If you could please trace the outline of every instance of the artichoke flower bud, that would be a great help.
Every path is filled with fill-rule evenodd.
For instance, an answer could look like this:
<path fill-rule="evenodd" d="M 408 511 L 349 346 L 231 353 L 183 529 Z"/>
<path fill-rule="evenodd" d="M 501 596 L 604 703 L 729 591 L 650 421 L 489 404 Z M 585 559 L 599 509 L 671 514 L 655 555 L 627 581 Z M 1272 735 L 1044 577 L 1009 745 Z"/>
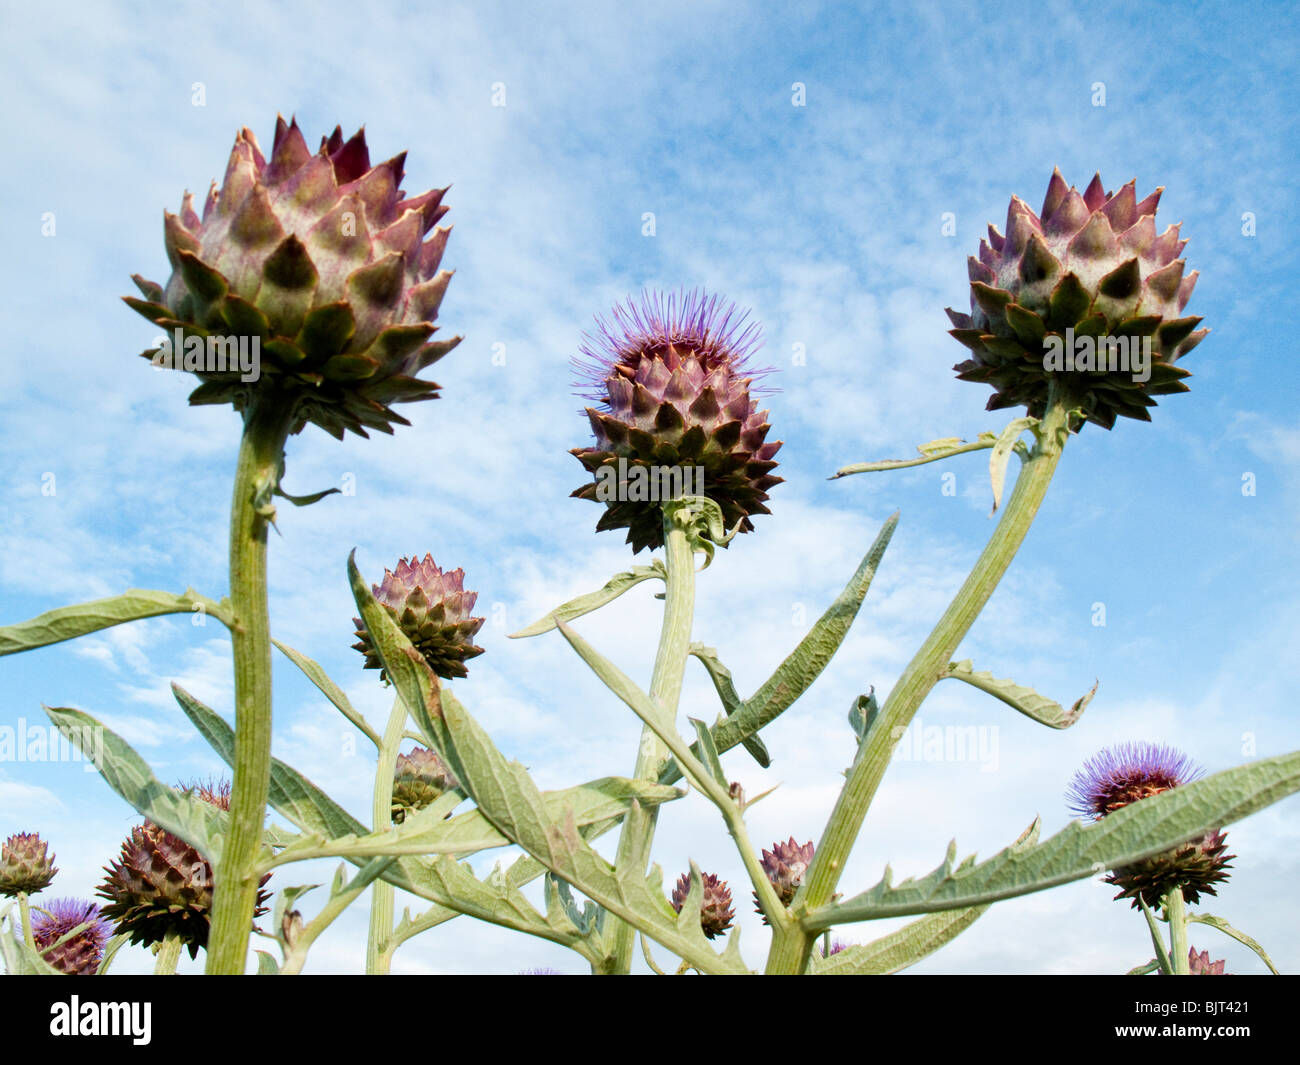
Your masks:
<path fill-rule="evenodd" d="M 102 960 L 105 947 L 112 932 L 112 925 L 100 916 L 100 908 L 94 903 L 65 898 L 54 900 L 40 909 L 34 908 L 31 920 L 33 939 L 46 962 L 65 975 L 95 975 Z M 58 941 L 83 924 L 88 926 L 62 943 Z"/>
<path fill-rule="evenodd" d="M 703 893 L 700 913 L 702 930 L 707 938 L 713 939 L 723 934 L 732 924 L 734 913 L 731 907 L 732 899 L 728 884 L 713 873 L 701 874 Z M 679 915 L 690 891 L 691 878 L 688 872 L 679 877 L 671 896 L 671 905 Z"/>
<path fill-rule="evenodd" d="M 1082 195 L 1055 170 L 1038 215 L 1019 197 L 1012 197 L 1004 235 L 991 225 L 977 257 L 970 256 L 971 314 L 949 311 L 954 337 L 971 351 L 973 357 L 954 367 L 960 379 L 991 384 L 995 390 L 987 409 L 1025 406 L 1031 416 L 1042 417 L 1053 380 L 1089 422 L 1110 429 L 1119 415 L 1149 422 L 1155 397 L 1189 390 L 1183 379 L 1191 375 L 1175 363 L 1205 338 L 1209 329 L 1197 330 L 1201 318 L 1182 314 L 1198 279 L 1198 271 L 1186 272 L 1179 222 L 1157 236 L 1155 215 L 1162 187 L 1138 202 L 1133 180 L 1114 193 L 1106 192 L 1098 173 Z"/>
<path fill-rule="evenodd" d="M 1202 951 L 1198 954 L 1194 947 L 1189 947 L 1189 965 L 1190 975 L 1232 975 L 1225 972 L 1226 960 L 1211 961 L 1208 950 Z"/>
<path fill-rule="evenodd" d="M 101 915 L 115 922 L 117 934 L 128 934 L 133 944 L 150 945 L 161 942 L 169 935 L 175 935 L 189 950 L 192 959 L 207 944 L 214 890 L 214 877 L 211 863 L 192 846 L 147 820 L 134 828 L 122 846 L 119 859 L 103 869 L 107 875 L 95 893 L 108 901 Z M 202 800 L 225 810 L 229 810 L 230 782 L 188 788 Z M 269 893 L 259 890 L 254 916 L 265 914 Z M 260 878 L 259 887 L 264 886 L 270 877 L 269 873 Z"/>
<path fill-rule="evenodd" d="M 464 590 L 464 570 L 442 571 L 428 554 L 422 560 L 402 558 L 392 571 L 386 569 L 382 584 L 372 585 L 373 594 L 424 658 L 433 672 L 442 679 L 468 676 L 464 661 L 482 654 L 484 649 L 473 645 L 472 639 L 485 622 L 485 617 L 471 617 L 478 593 Z M 359 642 L 352 646 L 365 655 L 365 668 L 379 668 L 385 684 L 389 679 L 361 618 L 353 618 Z"/>
<path fill-rule="evenodd" d="M 392 433 L 392 425 L 410 423 L 391 409 L 393 404 L 436 398 L 438 386 L 416 376 L 460 340 L 431 341 L 438 309 L 452 274 L 438 270 L 450 229 L 440 227 L 424 240 L 447 209 L 441 202 L 446 188 L 407 198 L 401 190 L 405 153 L 372 167 L 363 130 L 346 141 L 337 127 L 313 155 L 296 123 L 278 119 L 269 162 L 249 129 L 239 132 L 219 191 L 214 181 L 199 216 L 187 191 L 179 215 L 165 213 L 164 239 L 172 273 L 165 286 L 133 276 L 145 299 L 125 298 L 129 305 L 164 331 L 164 344 L 143 354 L 157 365 L 194 372 L 202 382 L 190 397 L 191 404 L 230 404 L 243 412 L 253 394 L 268 394 L 294 411 L 293 433 L 310 421 L 341 440 L 346 430 L 367 437 L 366 428 Z"/>
<path fill-rule="evenodd" d="M 812 841 L 799 846 L 791 836 L 787 842 L 775 842 L 771 850 L 762 850 L 761 866 L 775 889 L 781 904 L 788 907 L 792 902 L 814 855 L 814 845 Z M 756 910 L 761 913 L 761 907 L 757 905 L 757 894 L 755 893 Z M 768 923 L 765 915 L 763 922 Z"/>
<path fill-rule="evenodd" d="M 584 336 L 583 359 L 574 363 L 586 380 L 582 396 L 599 404 L 585 409 L 596 439 L 595 446 L 570 450 L 594 479 L 571 494 L 606 504 L 596 531 L 625 528 L 634 552 L 663 546 L 662 502 L 680 496 L 707 496 L 719 505 L 726 526 L 752 532 L 752 515 L 769 513 L 767 490 L 783 480 L 771 473 L 781 441 L 767 442 L 768 411 L 758 409 L 756 379 L 766 372 L 749 369 L 746 358 L 761 343 L 758 325 L 745 326 L 746 313 L 698 290 L 683 294 L 644 293 L 640 302 L 614 307 L 611 322 L 598 318 L 598 336 Z"/>
<path fill-rule="evenodd" d="M 58 870 L 53 865 L 54 855 L 47 855 L 48 845 L 35 833 L 19 833 L 10 836 L 0 847 L 0 896 L 15 897 L 20 893 L 30 895 L 39 893 L 49 886 Z"/>
<path fill-rule="evenodd" d="M 407 754 L 399 754 L 396 762 L 392 803 L 392 821 L 400 825 L 409 813 L 425 808 L 447 792 L 458 788 L 459 784 L 454 775 L 437 753 L 424 747 L 417 747 Z"/>
<path fill-rule="evenodd" d="M 1130 743 L 1104 750 L 1086 762 L 1070 783 L 1068 795 L 1073 812 L 1096 821 L 1132 803 L 1190 782 L 1201 775 L 1201 771 L 1185 754 L 1170 746 L 1147 743 Z M 1153 909 L 1161 904 L 1167 893 L 1176 887 L 1181 889 L 1187 902 L 1198 903 L 1201 892 L 1216 896 L 1215 884 L 1228 880 L 1229 861 L 1236 856 L 1226 852 L 1226 834 L 1216 829 L 1170 850 L 1111 871 L 1105 881 L 1121 889 L 1116 899 L 1129 898 L 1136 909 L 1140 899 Z"/>

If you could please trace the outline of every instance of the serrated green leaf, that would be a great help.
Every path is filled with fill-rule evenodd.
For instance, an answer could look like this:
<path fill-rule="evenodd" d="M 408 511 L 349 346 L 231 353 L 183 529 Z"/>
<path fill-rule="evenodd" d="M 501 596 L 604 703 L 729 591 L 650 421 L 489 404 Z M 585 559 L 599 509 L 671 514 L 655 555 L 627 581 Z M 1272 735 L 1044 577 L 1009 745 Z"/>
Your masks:
<path fill-rule="evenodd" d="M 993 433 L 981 433 L 976 441 L 968 443 L 957 437 L 943 438 L 918 446 L 919 458 L 898 460 L 887 460 L 854 464 L 841 468 L 829 480 L 864 472 L 874 472 L 918 466 L 968 452 L 992 448 L 998 439 Z"/>
<path fill-rule="evenodd" d="M 1024 431 L 1038 425 L 1040 419 L 1029 417 L 1021 417 L 1011 421 L 997 438 L 992 450 L 989 466 L 993 497 L 993 504 L 991 514 L 996 512 L 1000 505 L 1005 479 L 1007 465 L 1013 449 Z"/>
<path fill-rule="evenodd" d="M 1095 875 L 1097 870 L 1125 865 L 1171 849 L 1205 832 L 1233 823 L 1300 790 L 1300 751 L 1233 768 L 1134 802 L 1089 825 L 1077 820 L 1040 845 L 1008 848 L 982 863 L 955 871 L 946 863 L 924 878 L 907 880 L 892 886 L 885 881 L 850 899 L 823 907 L 805 916 L 804 927 L 814 932 L 847 922 L 924 913 L 976 905 L 1023 895 Z"/>
<path fill-rule="evenodd" d="M 1256 940 L 1235 928 L 1222 918 L 1207 914 L 1188 915 L 1188 922 L 1203 923 L 1220 931 L 1246 946 L 1257 954 L 1275 976 L 1281 974 L 1262 947 Z"/>
<path fill-rule="evenodd" d="M 898 522 L 899 515 L 896 511 L 884 524 L 874 542 L 845 588 L 795 649 L 782 663 L 771 677 L 733 714 L 714 728 L 713 736 L 718 752 L 723 753 L 757 733 L 794 703 L 817 678 L 839 648 L 858 613 Z M 682 774 L 671 762 L 659 779 L 663 783 L 672 783 Z M 692 745 L 692 752 L 698 757 L 698 745 Z"/>
<path fill-rule="evenodd" d="M 463 855 L 511 844 L 477 809 L 443 820 L 446 810 L 431 808 L 411 816 L 398 830 L 376 833 L 347 812 L 307 778 L 279 760 L 273 758 L 268 801 L 273 808 L 310 835 L 297 840 L 301 851 L 312 857 L 335 855 L 359 862 L 394 850 L 384 850 L 387 845 L 413 854 L 452 853 Z M 541 793 L 548 816 L 558 816 L 565 808 L 572 809 L 582 826 L 621 817 L 633 800 L 653 806 L 682 796 L 678 788 L 609 776 L 566 789 Z M 174 683 L 173 691 L 184 712 L 228 765 L 234 757 L 234 731 L 217 713 Z M 273 831 L 267 837 L 278 846 L 291 846 L 294 842 Z"/>
<path fill-rule="evenodd" d="M 593 611 L 616 599 L 638 584 L 649 579 L 666 579 L 666 572 L 662 560 L 656 558 L 650 565 L 634 567 L 630 570 L 617 574 L 598 590 L 578 597 L 565 603 L 534 623 L 508 637 L 514 639 L 536 636 L 555 629 L 557 620 L 569 621 Z"/>
<path fill-rule="evenodd" d="M 0 627 L 0 656 L 22 652 L 72 639 L 124 623 L 162 615 L 195 612 L 196 607 L 230 627 L 233 623 L 233 612 L 228 598 L 215 602 L 189 589 L 182 595 L 158 591 L 133 589 L 121 595 L 55 609 L 18 624 Z"/>
<path fill-rule="evenodd" d="M 71 708 L 53 708 L 46 706 L 44 710 L 62 734 L 93 762 L 106 783 L 142 815 L 172 834 L 190 844 L 214 865 L 219 861 L 221 846 L 228 824 L 228 814 L 216 806 L 162 784 L 154 775 L 146 762 L 122 738 L 89 715 Z"/>
<path fill-rule="evenodd" d="M 1098 690 L 1098 682 L 1067 710 L 1057 703 L 1039 694 L 1033 689 L 1019 685 L 1008 679 L 997 679 L 988 671 L 974 672 L 971 660 L 964 660 L 950 665 L 941 677 L 961 680 L 993 696 L 1024 715 L 1040 723 L 1056 729 L 1068 728 L 1077 721 Z"/>
<path fill-rule="evenodd" d="M 825 959 L 814 954 L 808 971 L 813 975 L 880 975 L 896 973 L 916 963 L 945 945 L 972 925 L 990 906 L 985 905 L 924 915 L 896 932 L 864 945 L 851 945 Z"/>
<path fill-rule="evenodd" d="M 378 734 L 352 705 L 346 695 L 317 662 L 275 639 L 271 639 L 274 646 L 293 662 L 346 718 L 375 744 L 376 748 L 382 745 Z"/>

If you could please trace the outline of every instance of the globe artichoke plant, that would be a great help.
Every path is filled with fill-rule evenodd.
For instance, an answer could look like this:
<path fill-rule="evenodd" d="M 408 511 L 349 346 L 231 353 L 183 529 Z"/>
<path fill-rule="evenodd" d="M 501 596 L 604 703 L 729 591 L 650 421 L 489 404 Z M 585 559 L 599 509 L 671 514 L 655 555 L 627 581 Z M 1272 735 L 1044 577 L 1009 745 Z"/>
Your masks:
<path fill-rule="evenodd" d="M 988 409 L 1022 406 L 1035 418 L 1044 416 L 1053 382 L 1088 421 L 1110 429 L 1118 416 L 1148 421 L 1157 396 L 1187 391 L 1189 371 L 1176 364 L 1209 333 L 1197 328 L 1202 318 L 1182 315 L 1200 274 L 1186 271 L 1179 222 L 1158 233 L 1154 218 L 1163 188 L 1137 201 L 1134 180 L 1108 193 L 1097 173 L 1081 195 L 1056 169 L 1038 214 L 1017 196 L 1011 199 L 1004 235 L 991 225 L 977 257 L 969 257 L 971 313 L 948 311 L 954 335 L 973 355 L 955 367 L 960 379 L 993 385 Z"/>
<path fill-rule="evenodd" d="M 35 833 L 17 833 L 8 837 L 0 847 L 0 895 L 14 897 L 20 894 L 32 895 L 42 891 L 49 886 L 58 870 L 53 866 L 54 856 L 48 853 L 48 844 Z"/>
<path fill-rule="evenodd" d="M 768 442 L 768 411 L 758 409 L 759 390 L 754 381 L 764 373 L 750 368 L 748 359 L 760 342 L 760 328 L 746 322 L 748 315 L 718 297 L 696 290 L 686 293 L 643 292 L 642 299 L 614 307 L 611 320 L 598 319 L 597 334 L 587 337 L 577 364 L 588 385 L 584 395 L 598 406 L 585 408 L 596 444 L 571 450 L 594 479 L 571 494 L 605 504 L 596 530 L 624 528 L 635 553 L 664 546 L 663 525 L 659 502 L 676 494 L 708 497 L 719 506 L 725 527 L 753 531 L 752 515 L 767 513 L 768 490 L 783 480 L 772 473 L 781 441 Z"/>
<path fill-rule="evenodd" d="M 1135 971 L 1182 975 L 1224 969 L 1187 943 L 1188 924 L 1201 920 L 1269 958 L 1258 944 L 1214 915 L 1186 913 L 1228 880 L 1224 826 L 1300 789 L 1300 752 L 1205 775 L 1179 750 L 1151 743 L 1113 748 L 1087 763 L 1070 788 L 1077 821 L 1046 840 L 1039 821 L 986 861 L 949 854 L 929 875 L 842 890 L 862 826 L 902 736 L 938 682 L 957 679 L 1053 730 L 1075 726 L 1097 688 L 1067 707 L 955 656 L 1024 542 L 1072 436 L 1086 420 L 1110 428 L 1120 416 L 1146 420 L 1156 397 L 1186 390 L 1181 359 L 1207 334 L 1185 310 L 1198 275 L 1186 273 L 1179 227 L 1154 228 L 1159 191 L 1138 202 L 1134 182 L 1108 194 L 1098 177 L 1080 194 L 1055 172 L 1040 213 L 1013 197 L 1005 235 L 992 228 L 971 265 L 971 313 L 952 313 L 955 337 L 970 350 L 958 376 L 994 387 L 990 408 L 1024 407 L 1001 431 L 923 444 L 918 458 L 858 463 L 837 476 L 916 466 L 986 449 L 997 523 L 971 572 L 885 696 L 859 695 L 840 734 L 819 725 L 819 742 L 843 744 L 844 777 L 821 833 L 755 848 L 749 811 L 761 800 L 737 780 L 738 747 L 765 769 L 776 763 L 763 732 L 805 694 L 842 648 L 900 522 L 889 517 L 839 594 L 745 699 L 718 650 L 696 637 L 697 577 L 737 535 L 761 529 L 777 477 L 764 370 L 753 365 L 761 329 L 721 295 L 651 289 L 619 306 L 579 343 L 590 444 L 572 450 L 590 479 L 571 494 L 602 505 L 597 531 L 624 529 L 633 553 L 661 552 L 514 632 L 516 639 L 555 633 L 643 728 L 624 775 L 551 782 L 505 754 L 466 704 L 492 691 L 490 671 L 469 670 L 484 623 L 463 574 L 412 553 L 373 583 L 347 558 L 357 652 L 393 701 L 386 725 L 377 728 L 322 664 L 270 635 L 266 546 L 279 498 L 304 506 L 330 494 L 290 495 L 283 487 L 286 441 L 311 423 L 338 438 L 409 424 L 393 407 L 439 394 L 420 373 L 457 342 L 432 339 L 450 273 L 442 269 L 444 190 L 403 194 L 404 154 L 372 167 L 364 135 L 330 134 L 312 153 L 294 121 L 279 120 L 268 159 L 249 130 L 240 132 L 225 175 L 198 211 L 190 194 L 163 227 L 171 276 L 128 302 L 165 334 L 146 356 L 199 378 L 191 403 L 231 405 L 244 424 L 231 507 L 229 596 L 133 591 L 0 628 L 0 653 L 23 651 L 165 613 L 213 616 L 230 631 L 234 663 L 233 720 L 175 684 L 178 707 L 233 772 L 233 785 L 168 789 L 123 738 L 81 710 L 46 708 L 51 720 L 143 817 L 106 869 L 96 906 L 63 900 L 43 910 L 30 900 L 56 873 L 45 843 L 33 834 L 10 835 L 0 854 L 0 949 L 7 971 L 101 973 L 122 941 L 157 948 L 156 972 L 173 973 L 182 947 L 214 974 L 246 972 L 254 920 L 271 909 L 271 873 L 305 860 L 338 863 L 329 887 L 276 874 L 276 897 L 257 971 L 300 974 L 316 941 L 361 897 L 370 901 L 366 972 L 388 973 L 401 945 L 462 915 L 573 950 L 596 975 L 631 973 L 638 948 L 652 971 L 667 950 L 683 973 L 745 974 L 731 886 L 743 874 L 765 928 L 767 974 L 877 973 L 909 967 L 950 941 L 994 903 L 1104 871 L 1146 919 L 1156 957 Z M 373 791 L 368 824 L 306 774 L 272 756 L 271 646 L 372 746 Z M 697 799 L 714 807 L 737 854 L 730 882 L 695 863 L 668 890 L 653 852 L 660 815 Z M 595 644 L 634 631 L 588 617 L 647 580 L 662 584 L 660 628 L 648 681 L 634 677 Z M 831 938 L 842 926 L 898 916 L 915 920 L 871 943 Z M 713 685 L 718 711 L 710 722 L 687 686 L 692 660 Z M 509 848 L 519 855 L 487 871 L 482 854 Z M 399 888 L 418 908 L 395 915 Z M 402 526 L 418 524 L 420 509 L 406 506 Z M 798 541 L 822 565 L 815 536 Z M 1003 507 L 1011 456 L 1019 460 Z"/>

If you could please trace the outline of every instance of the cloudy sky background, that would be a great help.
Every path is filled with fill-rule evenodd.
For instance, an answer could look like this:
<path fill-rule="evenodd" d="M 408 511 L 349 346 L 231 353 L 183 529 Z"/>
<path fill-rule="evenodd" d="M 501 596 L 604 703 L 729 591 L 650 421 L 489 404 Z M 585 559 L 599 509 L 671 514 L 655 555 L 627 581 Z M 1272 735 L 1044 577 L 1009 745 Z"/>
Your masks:
<path fill-rule="evenodd" d="M 1128 422 L 1073 439 L 1027 544 L 958 656 L 1068 703 L 1100 679 L 1098 696 L 1075 729 L 1049 732 L 971 689 L 941 684 L 919 713 L 922 725 L 996 729 L 997 760 L 894 764 L 841 883 L 850 893 L 876 882 L 887 860 L 899 876 L 928 872 L 955 836 L 962 853 L 992 854 L 1041 814 L 1048 835 L 1069 821 L 1062 791 L 1082 759 L 1118 740 L 1173 741 L 1213 771 L 1300 747 L 1290 669 L 1299 619 L 1295 311 L 1296 32 L 1285 3 L 1024 5 L 828 4 L 549 5 L 528 18 L 519 4 L 303 5 L 297 10 L 218 4 L 4 6 L 10 55 L 0 75 L 8 164 L 0 173 L 4 358 L 0 359 L 0 622 L 133 587 L 225 593 L 226 524 L 239 421 L 228 408 L 187 408 L 191 380 L 137 359 L 157 331 L 120 303 L 133 271 L 166 282 L 161 213 L 221 175 L 236 130 L 248 124 L 268 150 L 277 111 L 295 114 L 308 137 L 365 124 L 375 161 L 409 149 L 407 191 L 452 184 L 444 333 L 467 339 L 433 371 L 444 398 L 403 410 L 414 424 L 391 438 L 337 442 L 312 427 L 289 443 L 286 488 L 307 493 L 355 477 L 355 495 L 282 512 L 270 562 L 273 632 L 323 664 L 376 724 L 391 700 L 352 649 L 347 551 L 371 580 L 412 551 L 464 569 L 488 620 L 470 676 L 455 689 L 503 748 L 550 788 L 631 769 L 640 726 L 555 634 L 521 643 L 505 635 L 631 563 L 619 534 L 594 535 L 597 507 L 568 497 L 582 471 L 566 450 L 589 442 L 568 363 L 593 315 L 644 286 L 707 286 L 750 308 L 765 328 L 773 437 L 785 440 L 772 512 L 700 577 L 695 638 L 715 646 L 749 695 L 834 597 L 895 507 L 903 519 L 858 622 L 825 675 L 764 735 L 776 761 L 763 772 L 739 748 L 723 761 L 751 793 L 782 784 L 749 818 L 756 842 L 820 834 L 853 749 L 846 710 L 872 684 L 883 696 L 948 602 L 992 529 L 985 457 L 827 483 L 844 463 L 909 455 L 918 442 L 1002 429 L 1010 412 L 985 413 L 986 388 L 955 381 L 944 306 L 967 306 L 966 257 L 1015 192 L 1037 207 L 1055 164 L 1081 189 L 1098 169 L 1110 188 L 1166 186 L 1158 221 L 1184 221 L 1188 263 L 1203 275 L 1190 307 L 1214 332 L 1189 358 L 1192 392 L 1162 400 L 1151 425 Z M 153 620 L 0 662 L 0 724 L 43 721 L 40 704 L 80 706 L 122 733 L 167 781 L 219 774 L 221 765 L 173 704 L 171 679 L 228 714 L 233 693 L 225 632 L 181 618 Z M 1121 972 L 1151 956 L 1143 921 L 1088 881 L 999 905 L 916 972 Z M 0 834 L 35 829 L 51 842 L 62 871 L 51 894 L 88 895 L 138 815 L 79 764 L 0 763 Z M 1295 797 L 1232 828 L 1233 879 L 1209 907 L 1263 942 L 1284 971 L 1300 969 L 1292 887 L 1300 875 Z M 276 752 L 366 819 L 371 786 L 367 745 L 284 659 L 276 657 Z M 584 971 L 567 950 L 461 918 L 402 947 L 397 972 Z M 747 960 L 761 967 L 767 944 L 724 829 L 709 804 L 695 794 L 666 810 L 654 853 L 670 878 L 694 860 L 732 882 Z M 630 674 L 647 682 L 660 618 L 648 584 L 578 627 Z M 315 946 L 309 972 L 360 971 L 367 907 L 356 906 Z M 1263 971 L 1253 954 L 1214 932 L 1192 935 L 1236 972 Z M 682 713 L 712 720 L 718 709 L 706 675 L 690 666 Z M 329 881 L 328 866 L 277 871 L 275 884 Z M 152 959 L 136 949 L 118 967 L 146 971 Z M 893 925 L 843 930 L 863 942 Z"/>

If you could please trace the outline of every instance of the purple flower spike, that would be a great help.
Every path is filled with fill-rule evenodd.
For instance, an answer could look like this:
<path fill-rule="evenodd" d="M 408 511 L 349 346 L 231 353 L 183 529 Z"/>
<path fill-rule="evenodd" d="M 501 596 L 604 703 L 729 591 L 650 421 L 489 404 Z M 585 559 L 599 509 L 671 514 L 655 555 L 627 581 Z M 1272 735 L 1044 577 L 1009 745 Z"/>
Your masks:
<path fill-rule="evenodd" d="M 1086 762 L 1073 778 L 1067 792 L 1071 810 L 1080 816 L 1098 819 L 1130 803 L 1197 779 L 1203 772 L 1190 757 L 1173 747 L 1146 742 L 1132 742 L 1105 749 Z"/>

